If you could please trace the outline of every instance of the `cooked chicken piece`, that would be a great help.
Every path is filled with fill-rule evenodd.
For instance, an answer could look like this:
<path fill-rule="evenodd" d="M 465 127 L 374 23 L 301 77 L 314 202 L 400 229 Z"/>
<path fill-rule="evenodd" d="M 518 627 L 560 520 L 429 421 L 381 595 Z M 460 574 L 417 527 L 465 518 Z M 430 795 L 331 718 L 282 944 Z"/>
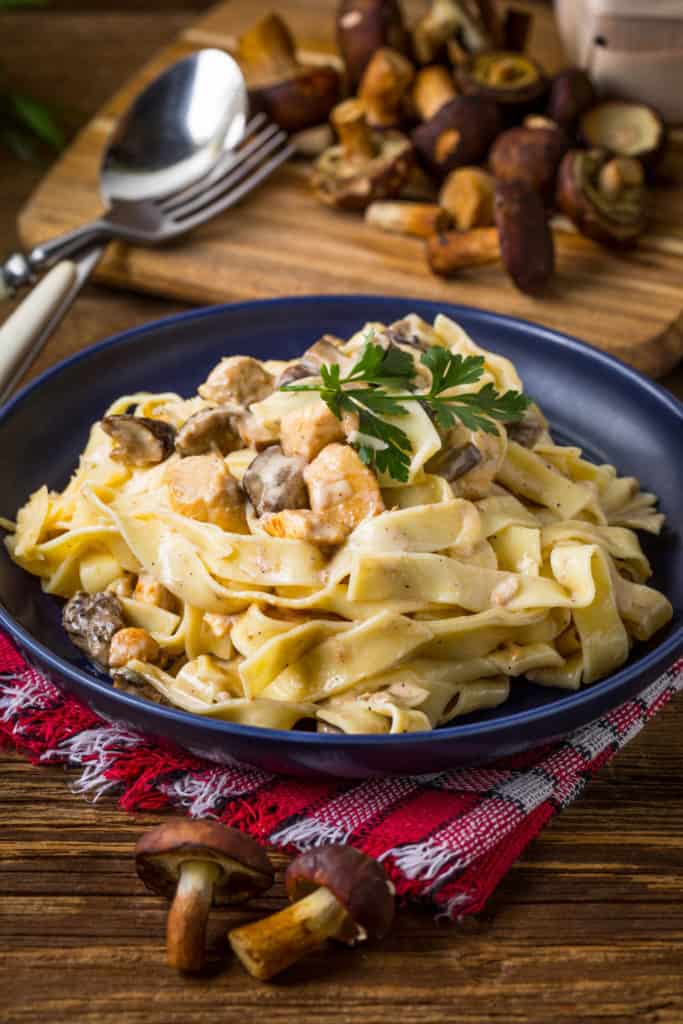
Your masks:
<path fill-rule="evenodd" d="M 303 457 L 306 462 L 311 462 L 323 448 L 332 443 L 344 441 L 344 435 L 340 421 L 321 398 L 313 403 L 285 414 L 281 421 L 281 442 L 283 451 L 286 455 Z"/>
<path fill-rule="evenodd" d="M 176 611 L 177 604 L 175 596 L 151 574 L 143 573 L 138 578 L 132 597 L 138 601 L 156 606 L 168 611 Z"/>
<path fill-rule="evenodd" d="M 263 516 L 261 522 L 266 532 L 273 536 L 277 537 L 307 541 L 320 546 L 339 545 L 344 541 L 349 531 L 342 523 L 312 511 L 304 509 L 285 510 Z"/>
<path fill-rule="evenodd" d="M 109 666 L 113 668 L 120 668 L 126 665 L 133 659 L 153 663 L 157 661 L 160 653 L 159 646 L 152 636 L 144 629 L 136 627 L 126 627 L 115 633 L 111 640 L 109 656 Z"/>
<path fill-rule="evenodd" d="M 244 476 L 242 484 L 258 516 L 290 509 L 307 508 L 309 503 L 307 489 L 302 475 L 306 464 L 302 457 L 285 455 L 280 445 L 271 445 L 258 455 L 249 466 Z"/>
<path fill-rule="evenodd" d="M 247 412 L 236 417 L 234 422 L 243 445 L 248 448 L 261 450 L 275 444 L 280 440 L 277 428 L 266 426 L 251 413 Z"/>
<path fill-rule="evenodd" d="M 349 533 L 365 519 L 384 511 L 384 505 L 376 477 L 362 462 L 353 448 L 345 444 L 333 443 L 324 448 L 304 471 L 304 478 L 308 487 L 311 509 L 323 515 L 329 520 L 341 524 Z"/>
<path fill-rule="evenodd" d="M 221 457 L 214 453 L 188 457 L 168 466 L 166 477 L 171 505 L 176 512 L 199 521 L 212 523 L 229 532 L 246 532 L 246 521 L 243 495 L 238 483 L 230 473 Z"/>
<path fill-rule="evenodd" d="M 262 400 L 274 390 L 273 377 L 267 372 L 259 361 L 249 356 L 231 356 L 225 358 L 212 370 L 207 379 L 198 389 L 198 393 L 205 399 L 221 404 L 235 403 L 246 408 L 253 403 Z"/>

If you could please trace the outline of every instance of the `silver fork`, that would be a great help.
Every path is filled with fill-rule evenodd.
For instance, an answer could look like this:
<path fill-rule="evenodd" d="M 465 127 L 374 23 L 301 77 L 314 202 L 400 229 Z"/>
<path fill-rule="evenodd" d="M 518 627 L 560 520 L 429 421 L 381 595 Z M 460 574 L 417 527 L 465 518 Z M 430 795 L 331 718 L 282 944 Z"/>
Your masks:
<path fill-rule="evenodd" d="M 28 256 L 25 271 L 32 276 L 32 266 L 48 266 L 59 260 L 0 329 L 0 405 L 5 401 L 20 378 L 41 351 L 48 338 L 70 307 L 96 265 L 108 240 L 118 238 L 134 244 L 155 246 L 185 234 L 232 206 L 255 188 L 296 151 L 285 132 L 258 114 L 247 126 L 244 143 L 238 149 L 225 153 L 204 177 L 191 185 L 160 200 L 129 201 L 113 200 L 105 216 L 92 224 L 61 236 L 35 248 Z M 17 284 L 22 283 L 17 266 Z"/>

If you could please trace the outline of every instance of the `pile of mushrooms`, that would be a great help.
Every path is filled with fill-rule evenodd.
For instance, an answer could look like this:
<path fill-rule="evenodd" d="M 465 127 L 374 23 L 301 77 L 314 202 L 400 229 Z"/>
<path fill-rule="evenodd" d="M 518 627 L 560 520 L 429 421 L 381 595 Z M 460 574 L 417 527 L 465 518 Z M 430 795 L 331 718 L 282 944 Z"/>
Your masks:
<path fill-rule="evenodd" d="M 647 226 L 646 182 L 653 177 L 665 143 L 665 128 L 656 112 L 643 104 L 612 98 L 598 102 L 586 72 L 569 67 L 551 78 L 524 50 L 532 27 L 532 15 L 511 9 L 502 18 L 487 0 L 435 0 L 413 27 L 406 24 L 398 0 L 341 0 L 337 10 L 336 38 L 344 66 L 341 103 L 334 104 L 332 78 L 319 86 L 319 106 L 295 122 L 297 127 L 310 127 L 325 108 L 326 125 L 316 129 L 315 144 L 305 149 L 315 160 L 311 180 L 316 197 L 327 206 L 364 212 L 367 224 L 384 231 L 426 239 L 426 259 L 432 271 L 447 278 L 480 264 L 501 262 L 518 288 L 534 293 L 541 292 L 552 278 L 554 262 L 553 212 L 562 212 L 582 234 L 608 246 L 632 245 Z M 284 82 L 283 67 L 299 84 L 307 74 L 296 61 L 294 43 L 277 16 L 270 15 L 240 41 L 240 54 L 250 78 L 261 73 Z M 292 131 L 293 122 L 262 98 L 270 115 Z M 263 70 L 263 49 L 270 55 Z"/>
<path fill-rule="evenodd" d="M 363 941 L 384 938 L 393 923 L 395 898 L 393 886 L 379 862 L 351 847 L 333 844 L 302 853 L 287 866 L 284 882 L 290 905 L 276 913 L 230 930 L 228 937 L 232 949 L 247 971 L 258 980 L 268 980 L 332 939 L 351 946 Z M 136 871 L 147 888 L 172 902 L 167 917 L 166 942 L 167 964 L 186 974 L 200 972 L 206 964 L 207 925 L 211 907 L 241 904 L 270 890 L 275 880 L 275 868 L 258 843 L 247 835 L 214 821 L 173 819 L 142 834 L 135 847 Z"/>

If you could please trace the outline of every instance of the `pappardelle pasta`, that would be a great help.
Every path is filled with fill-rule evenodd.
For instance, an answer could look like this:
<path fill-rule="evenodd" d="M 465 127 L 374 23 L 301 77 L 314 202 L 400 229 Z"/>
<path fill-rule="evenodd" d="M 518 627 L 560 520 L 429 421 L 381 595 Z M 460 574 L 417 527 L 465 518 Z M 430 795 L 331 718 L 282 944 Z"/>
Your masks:
<path fill-rule="evenodd" d="M 412 314 L 389 326 L 368 324 L 348 341 L 325 335 L 294 362 L 231 356 L 221 360 L 192 398 L 146 392 L 123 396 L 93 428 L 77 469 L 63 493 L 40 487 L 19 511 L 5 541 L 13 561 L 40 578 L 44 592 L 67 599 L 63 623 L 72 640 L 123 690 L 203 716 L 275 728 L 314 727 L 323 732 L 383 734 L 432 729 L 463 715 L 503 703 L 519 677 L 570 691 L 602 679 L 625 662 L 634 641 L 647 640 L 672 617 L 667 597 L 645 584 L 652 572 L 635 531 L 659 532 L 663 522 L 652 494 L 641 492 L 638 481 L 582 459 L 581 449 L 554 444 L 541 410 L 522 396 L 523 386 L 511 361 L 478 347 L 457 324 L 440 314 L 432 326 Z"/>

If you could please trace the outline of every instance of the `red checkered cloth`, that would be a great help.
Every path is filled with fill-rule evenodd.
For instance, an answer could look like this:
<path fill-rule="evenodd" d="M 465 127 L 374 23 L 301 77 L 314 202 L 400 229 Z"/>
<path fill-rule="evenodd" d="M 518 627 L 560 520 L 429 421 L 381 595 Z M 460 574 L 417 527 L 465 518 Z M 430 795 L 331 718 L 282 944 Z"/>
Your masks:
<path fill-rule="evenodd" d="M 614 756 L 683 686 L 683 659 L 638 696 L 570 735 L 566 740 L 487 767 L 348 783 L 277 777 L 249 767 L 221 767 L 102 720 L 81 703 L 63 693 L 26 664 L 8 640 L 0 634 L 0 737 L 39 763 L 61 763 L 80 772 L 73 789 L 96 799 L 106 793 L 117 793 L 123 810 L 177 808 L 194 817 L 213 817 L 253 835 L 264 844 L 290 851 L 330 842 L 346 842 L 381 860 L 401 897 L 431 904 L 440 915 L 452 918 L 479 911 L 515 860 L 555 814 L 573 801 L 593 775 Z"/>

